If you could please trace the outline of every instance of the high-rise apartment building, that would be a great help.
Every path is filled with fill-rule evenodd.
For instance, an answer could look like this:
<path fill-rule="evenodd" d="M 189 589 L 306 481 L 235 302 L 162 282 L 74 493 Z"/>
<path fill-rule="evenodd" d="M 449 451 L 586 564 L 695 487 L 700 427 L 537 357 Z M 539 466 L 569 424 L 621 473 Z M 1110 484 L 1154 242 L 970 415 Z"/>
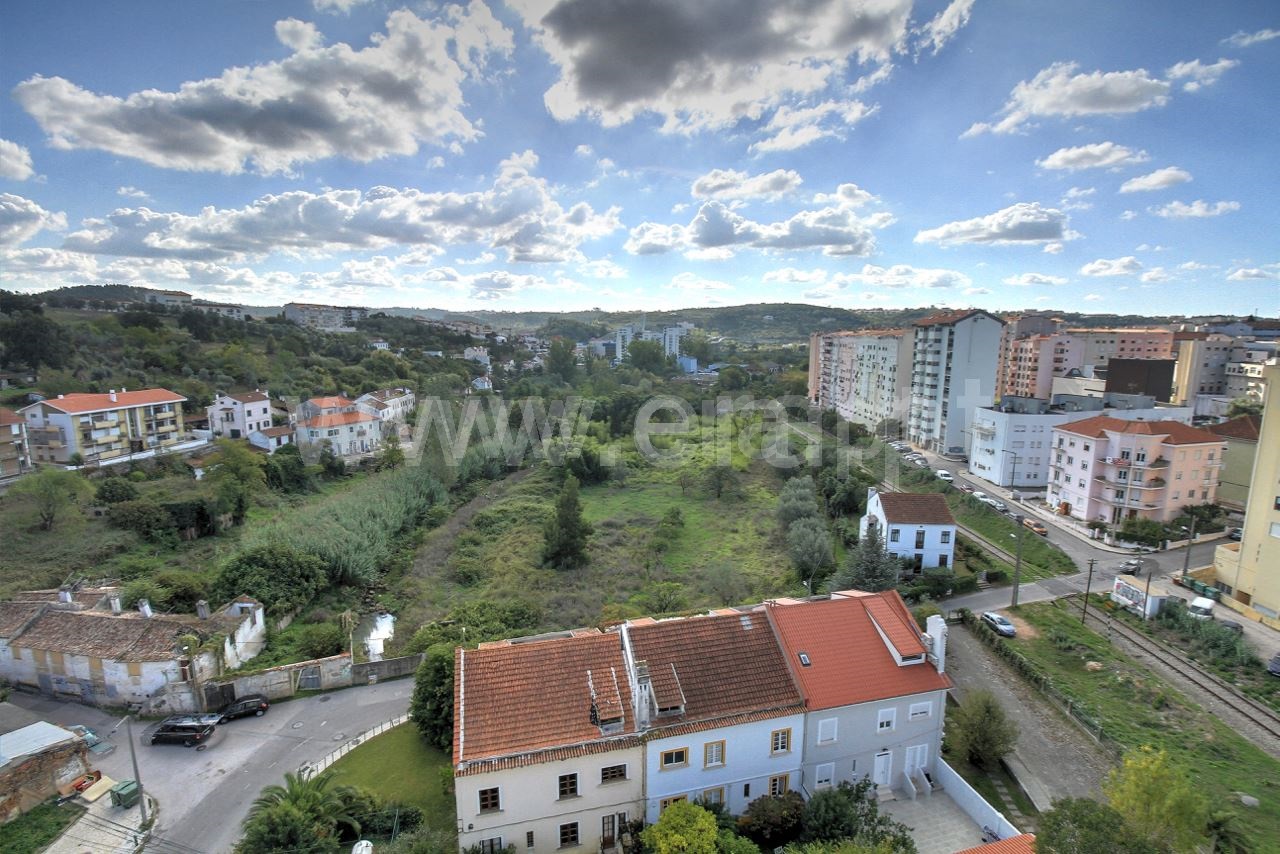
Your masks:
<path fill-rule="evenodd" d="M 1015 361 L 1012 359 L 1015 343 L 1027 338 L 1049 336 L 1055 334 L 1063 325 L 1062 319 L 1047 314 L 1028 313 L 1017 315 L 1006 315 L 1003 319 L 1007 322 L 1001 333 L 1000 356 L 997 368 L 997 395 L 1017 393 L 1006 389 L 1010 381 L 1010 370 Z M 1044 394 L 1031 396 L 1046 396 L 1047 388 Z"/>
<path fill-rule="evenodd" d="M 910 374 L 914 335 L 899 329 L 814 333 L 810 339 L 809 395 L 812 402 L 823 409 L 833 409 L 844 420 L 864 426 L 874 431 L 887 421 L 901 422 L 905 419 L 910 393 Z"/>
<path fill-rule="evenodd" d="M 354 331 L 356 323 L 366 319 L 368 315 L 368 308 L 353 306 L 339 306 L 297 303 L 289 303 L 284 306 L 285 319 L 302 326 L 330 332 L 343 332 Z"/>
<path fill-rule="evenodd" d="M 1197 394 L 1225 395 L 1227 384 L 1226 369 L 1237 340 L 1231 336 L 1212 333 L 1203 338 L 1179 341 L 1173 380 L 1173 402 L 1183 405 L 1193 405 Z"/>
<path fill-rule="evenodd" d="M 1005 321 L 986 311 L 974 309 L 936 313 L 919 321 L 913 327 L 914 333 L 910 405 L 908 413 L 907 438 L 913 444 L 945 455 L 965 455 L 968 444 L 966 433 L 972 410 L 992 404 L 995 394 L 1001 335 Z"/>
<path fill-rule="evenodd" d="M 1056 336 L 1054 351 L 1055 375 L 1061 375 L 1070 369 L 1106 365 L 1112 358 L 1145 359 L 1170 359 L 1172 354 L 1174 332 L 1166 329 L 1150 328 L 1104 328 L 1100 329 L 1067 329 Z"/>

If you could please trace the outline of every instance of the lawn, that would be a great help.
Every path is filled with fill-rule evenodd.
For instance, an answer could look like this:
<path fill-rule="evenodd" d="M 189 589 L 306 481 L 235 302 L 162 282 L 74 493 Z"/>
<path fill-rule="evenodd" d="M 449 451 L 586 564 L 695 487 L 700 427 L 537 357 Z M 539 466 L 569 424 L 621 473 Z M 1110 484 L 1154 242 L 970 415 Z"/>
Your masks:
<path fill-rule="evenodd" d="M 1048 602 L 1021 606 L 1017 612 L 1037 630 L 1007 641 L 1051 679 L 1053 684 L 1099 724 L 1107 736 L 1129 750 L 1146 744 L 1166 750 L 1172 759 L 1184 767 L 1200 792 L 1216 807 L 1235 811 L 1256 851 L 1271 850 L 1280 835 L 1280 764 L 1139 664 L 1115 651 L 1106 639 L 1081 625 L 1077 611 Z M 1259 808 L 1242 808 L 1233 792 L 1243 792 L 1260 798 Z M 1098 662 L 1102 668 L 1093 672 L 1086 668 L 1086 662 Z"/>
<path fill-rule="evenodd" d="M 46 803 L 38 806 L 3 826 L 3 830 L 0 834 L 0 854 L 28 854 L 39 851 L 52 842 L 69 826 L 85 812 L 84 808 L 73 803 L 68 803 L 61 806 Z"/>
<path fill-rule="evenodd" d="M 422 810 L 425 824 L 437 829 L 452 831 L 456 829 L 454 796 L 444 792 L 443 775 L 450 767 L 450 758 L 425 743 L 412 723 L 406 723 L 373 738 L 351 751 L 330 768 L 336 783 L 355 786 L 377 794 L 382 799 L 416 807 Z"/>

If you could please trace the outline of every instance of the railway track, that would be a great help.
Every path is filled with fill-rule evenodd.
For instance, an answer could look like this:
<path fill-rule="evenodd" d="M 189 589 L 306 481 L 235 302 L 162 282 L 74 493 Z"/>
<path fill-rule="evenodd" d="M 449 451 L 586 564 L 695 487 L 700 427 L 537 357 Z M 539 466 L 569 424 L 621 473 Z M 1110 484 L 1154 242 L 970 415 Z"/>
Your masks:
<path fill-rule="evenodd" d="M 1280 759 L 1280 715 L 1240 691 L 1236 687 L 1207 671 L 1176 650 L 1118 621 L 1106 619 L 1090 610 L 1087 621 L 1111 636 L 1118 636 L 1145 655 L 1175 672 L 1178 678 L 1205 692 L 1227 708 L 1230 714 L 1240 717 L 1257 729 L 1265 738 L 1255 738 L 1245 731 L 1240 733 L 1265 752 Z M 1079 596 L 1068 597 L 1077 607 L 1080 603 Z"/>

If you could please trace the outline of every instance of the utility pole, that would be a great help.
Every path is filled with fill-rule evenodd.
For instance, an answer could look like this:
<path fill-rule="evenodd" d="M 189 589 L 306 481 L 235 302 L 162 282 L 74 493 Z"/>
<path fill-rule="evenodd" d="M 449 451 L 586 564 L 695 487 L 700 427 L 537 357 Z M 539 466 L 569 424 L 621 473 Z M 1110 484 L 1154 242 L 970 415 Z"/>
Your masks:
<path fill-rule="evenodd" d="M 1193 514 L 1191 517 L 1191 525 L 1189 531 L 1189 535 L 1184 556 L 1184 564 L 1181 577 L 1184 587 L 1188 575 L 1191 552 L 1191 548 L 1194 542 L 1197 517 Z"/>
<path fill-rule="evenodd" d="M 1143 610 L 1143 616 L 1144 620 L 1150 619 L 1150 606 L 1149 601 L 1152 576 L 1154 573 L 1154 568 L 1148 565 L 1149 558 L 1144 556 L 1138 559 L 1142 568 L 1146 570 L 1147 574 L 1147 579 L 1144 597 Z"/>
<path fill-rule="evenodd" d="M 1095 559 L 1088 559 L 1088 573 L 1083 603 L 1081 620 L 1083 626 L 1087 614 L 1088 598 L 1090 591 L 1092 577 L 1097 560 Z"/>
<path fill-rule="evenodd" d="M 1016 608 L 1018 604 L 1021 561 L 1022 561 L 1023 538 L 1027 527 L 1023 524 L 1025 517 L 1021 515 L 1017 515 L 1013 517 L 1018 526 L 1016 553 L 1013 578 L 1012 591 L 1011 607 Z"/>
<path fill-rule="evenodd" d="M 133 771 L 138 788 L 141 822 L 144 826 L 147 821 L 147 810 L 146 797 L 136 757 L 136 749 L 132 732 L 132 715 L 127 715 L 125 719 L 127 736 L 129 743 Z"/>

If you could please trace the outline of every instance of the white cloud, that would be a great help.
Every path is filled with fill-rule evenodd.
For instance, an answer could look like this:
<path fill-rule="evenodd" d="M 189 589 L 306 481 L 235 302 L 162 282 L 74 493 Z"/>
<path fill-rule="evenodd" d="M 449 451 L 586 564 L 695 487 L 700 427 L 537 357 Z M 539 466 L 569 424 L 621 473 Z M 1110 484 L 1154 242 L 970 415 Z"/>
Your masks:
<path fill-rule="evenodd" d="M 1144 283 L 1155 283 L 1169 281 L 1171 277 L 1169 273 L 1162 267 L 1155 267 L 1140 274 L 1140 281 Z"/>
<path fill-rule="evenodd" d="M 1168 247 L 1163 245 L 1142 243 L 1136 247 L 1135 251 L 1152 252 L 1168 251 Z"/>
<path fill-rule="evenodd" d="M 1086 188 L 1072 187 L 1064 193 L 1060 203 L 1063 210 L 1087 210 L 1092 208 L 1092 203 L 1084 200 L 1096 194 L 1096 188 Z"/>
<path fill-rule="evenodd" d="M 764 282 L 812 286 L 802 296 L 811 299 L 826 299 L 855 285 L 887 289 L 936 289 L 969 288 L 973 283 L 969 276 L 961 272 L 943 268 L 919 268 L 904 264 L 885 267 L 867 264 L 858 272 L 832 273 L 824 269 L 803 270 L 789 267 L 766 272 L 763 277 Z"/>
<path fill-rule="evenodd" d="M 1092 168 L 1114 168 L 1148 161 L 1149 157 L 1145 151 L 1135 151 L 1127 147 L 1108 141 L 1080 146 L 1060 148 L 1042 159 L 1036 161 L 1037 165 L 1047 169 L 1075 171 Z"/>
<path fill-rule="evenodd" d="M 582 275 L 596 279 L 616 279 L 627 278 L 629 274 L 627 270 L 619 265 L 607 259 L 596 259 L 579 265 L 578 270 Z"/>
<path fill-rule="evenodd" d="M 1183 91 L 1193 92 L 1216 83 L 1225 72 L 1239 65 L 1239 61 L 1224 58 L 1215 63 L 1205 65 L 1199 59 L 1177 63 L 1166 71 L 1170 80 L 1187 80 L 1183 85 Z"/>
<path fill-rule="evenodd" d="M 740 199 L 758 198 L 775 199 L 797 189 L 803 180 L 799 174 L 793 170 L 778 169 L 768 173 L 749 175 L 744 171 L 716 169 L 694 180 L 690 193 L 696 198 Z"/>
<path fill-rule="evenodd" d="M 1046 254 L 1056 255 L 1061 253 L 1064 249 L 1064 245 L 1062 242 L 1054 241 L 1044 245 L 1042 251 Z"/>
<path fill-rule="evenodd" d="M 789 267 L 765 272 L 762 278 L 764 282 L 772 282 L 790 284 L 821 284 L 827 280 L 828 272 L 823 269 L 804 270 Z"/>
<path fill-rule="evenodd" d="M 1152 172 L 1146 175 L 1127 180 L 1120 188 L 1119 193 L 1126 193 L 1156 191 L 1191 181 L 1192 177 L 1190 173 L 1178 167 L 1166 167 Z"/>
<path fill-rule="evenodd" d="M 1211 269 L 1215 269 L 1217 265 L 1208 265 L 1195 261 L 1188 261 L 1179 265 L 1179 269 L 1190 271 L 1198 271 Z"/>
<path fill-rule="evenodd" d="M 122 197 L 143 200 L 150 200 L 150 195 L 145 191 L 132 186 L 122 186 L 117 189 L 116 194 Z"/>
<path fill-rule="evenodd" d="M 1197 200 L 1190 203 L 1185 203 L 1181 201 L 1174 201 L 1158 208 L 1151 209 L 1152 213 L 1165 218 L 1202 218 L 1213 217 L 1239 210 L 1241 206 L 1239 202 L 1233 201 L 1220 201 L 1213 203 L 1209 203 L 1203 200 Z"/>
<path fill-rule="evenodd" d="M 995 245 L 1010 245 L 1034 243 L 1049 243 L 1070 239 L 1075 235 L 1067 229 L 1068 216 L 1060 210 L 1042 207 L 1039 203 L 1018 203 L 986 216 L 948 223 L 938 227 L 918 232 L 913 240 L 917 243 L 938 243 L 945 245 L 972 243 Z"/>
<path fill-rule="evenodd" d="M 987 295 L 993 293 L 990 289 L 983 287 L 971 287 L 963 290 L 962 293 L 967 296 L 982 295 Z"/>
<path fill-rule="evenodd" d="M 1221 41 L 1222 43 L 1241 48 L 1278 38 L 1280 38 L 1280 30 L 1267 28 L 1251 33 L 1239 31 Z"/>
<path fill-rule="evenodd" d="M 1083 296 L 1083 301 L 1100 301 L 1104 299 L 1102 295 L 1095 293 L 1090 293 Z"/>
<path fill-rule="evenodd" d="M 312 0 L 312 4 L 316 11 L 349 13 L 352 8 L 370 2 L 370 0 Z"/>
<path fill-rule="evenodd" d="M 1138 212 L 1131 210 L 1124 210 L 1120 215 L 1120 219 L 1125 221 L 1129 221 L 1134 219 L 1138 217 Z"/>
<path fill-rule="evenodd" d="M 852 183 L 844 183 L 839 185 L 835 193 L 829 194 L 821 193 L 815 194 L 813 199 L 814 203 L 828 205 L 832 204 L 852 209 L 861 207 L 869 203 L 879 201 L 878 197 Z"/>
<path fill-rule="evenodd" d="M 1001 111 L 1003 117 L 994 123 L 975 123 L 962 135 L 967 137 L 987 132 L 1004 134 L 1022 131 L 1034 118 L 1065 117 L 1130 113 L 1164 105 L 1168 100 L 1171 86 L 1168 82 L 1152 78 L 1144 68 L 1128 71 L 1075 73 L 1078 67 L 1077 63 L 1056 63 L 1039 72 L 1032 80 L 1018 83 Z"/>
<path fill-rule="evenodd" d="M 34 175 L 33 163 L 29 150 L 25 147 L 5 139 L 0 139 L 0 178 L 21 181 L 26 180 Z"/>
<path fill-rule="evenodd" d="M 690 272 L 682 272 L 673 277 L 667 287 L 674 290 L 693 291 L 707 291 L 728 290 L 732 287 L 725 282 L 704 278 Z"/>
<path fill-rule="evenodd" d="M 1119 258 L 1113 259 L 1098 259 L 1082 266 L 1079 271 L 1082 275 L 1094 277 L 1105 277 L 1131 275 L 1143 271 L 1143 266 L 1133 255 Z"/>
<path fill-rule="evenodd" d="M 593 157 L 595 153 L 593 147 L 587 144 L 579 144 L 575 149 L 575 155 L 586 158 Z"/>
<path fill-rule="evenodd" d="M 824 138 L 831 137 L 843 138 L 842 131 L 855 125 L 862 120 L 874 114 L 878 108 L 856 100 L 846 101 L 828 101 L 813 107 L 794 108 L 785 105 L 778 108 L 764 128 L 763 132 L 770 135 L 748 147 L 754 153 L 796 150 Z"/>
<path fill-rule="evenodd" d="M 1250 268 L 1241 267 L 1230 272 L 1227 277 L 1228 280 L 1237 281 L 1274 280 L 1280 279 L 1280 265 L 1272 265 L 1277 268 L 1270 270 L 1256 267 Z"/>
<path fill-rule="evenodd" d="M 0 193 L 0 248 L 14 247 L 24 242 L 43 230 L 59 231 L 66 227 L 66 217 L 64 213 L 47 211 L 36 202 L 14 194 Z"/>
<path fill-rule="evenodd" d="M 732 126 L 743 120 L 763 121 L 780 108 L 835 87 L 851 64 L 882 67 L 905 48 L 912 0 L 889 0 L 855 5 L 845 0 L 814 0 L 801 4 L 777 4 L 736 0 L 701 0 L 695 3 L 632 3 L 623 10 L 613 4 L 562 0 L 513 0 L 512 4 L 559 72 L 559 78 L 543 97 L 552 116 L 563 121 L 585 115 L 613 128 L 647 113 L 661 117 L 664 132 L 684 132 Z M 795 147 L 827 133 L 811 122 L 771 132 L 773 150 Z M 836 110 L 825 117 L 847 119 L 847 111 Z"/>
<path fill-rule="evenodd" d="M 296 165 L 336 155 L 364 162 L 391 155 L 412 155 L 424 144 L 446 147 L 480 137 L 480 130 L 463 112 L 463 82 L 481 70 L 487 56 L 512 52 L 512 34 L 494 20 L 481 0 L 474 0 L 467 10 L 455 5 L 445 10 L 449 21 L 424 21 L 403 8 L 388 15 L 385 34 L 376 34 L 370 46 L 357 50 L 343 43 L 324 47 L 316 26 L 291 19 L 277 23 L 277 36 L 291 53 L 281 61 L 228 69 L 218 77 L 184 83 L 174 93 L 150 89 L 122 97 L 95 94 L 61 77 L 34 76 L 15 87 L 12 95 L 46 132 L 49 146 L 60 149 L 98 149 L 165 168 L 238 174 L 248 168 L 264 173 L 288 172 Z"/>
<path fill-rule="evenodd" d="M 441 192 L 375 187 L 367 191 L 333 189 L 318 193 L 297 190 L 263 197 L 242 208 L 226 210 L 206 208 L 197 215 L 155 212 L 147 208 L 121 209 L 102 219 L 85 220 L 81 229 L 67 236 L 63 248 L 98 254 L 211 261 L 265 256 L 275 251 L 312 256 L 333 251 L 408 246 L 435 255 L 454 245 L 480 243 L 506 254 L 510 262 L 553 262 L 581 260 L 580 244 L 621 229 L 617 207 L 599 214 L 582 201 L 567 209 L 553 199 L 546 181 L 531 174 L 538 158 L 530 151 L 504 159 L 490 189 L 465 193 Z"/>
<path fill-rule="evenodd" d="M 1016 286 L 1054 285 L 1054 286 L 1066 284 L 1069 280 L 1063 277 L 1046 274 L 1034 273 L 1024 273 L 1007 277 L 1002 280 L 1004 284 Z"/>
<path fill-rule="evenodd" d="M 455 263 L 463 265 L 484 265 L 491 264 L 496 261 L 498 256 L 494 252 L 486 251 L 473 258 L 459 258 L 455 260 Z M 431 259 L 437 253 L 428 253 L 423 260 L 429 264 Z M 402 256 L 400 260 L 403 262 L 410 260 Z M 417 263 L 415 255 L 414 263 Z"/>
<path fill-rule="evenodd" d="M 948 6 L 918 30 L 919 36 L 916 45 L 917 52 L 930 47 L 935 55 L 969 22 L 975 0 L 953 0 Z"/>

